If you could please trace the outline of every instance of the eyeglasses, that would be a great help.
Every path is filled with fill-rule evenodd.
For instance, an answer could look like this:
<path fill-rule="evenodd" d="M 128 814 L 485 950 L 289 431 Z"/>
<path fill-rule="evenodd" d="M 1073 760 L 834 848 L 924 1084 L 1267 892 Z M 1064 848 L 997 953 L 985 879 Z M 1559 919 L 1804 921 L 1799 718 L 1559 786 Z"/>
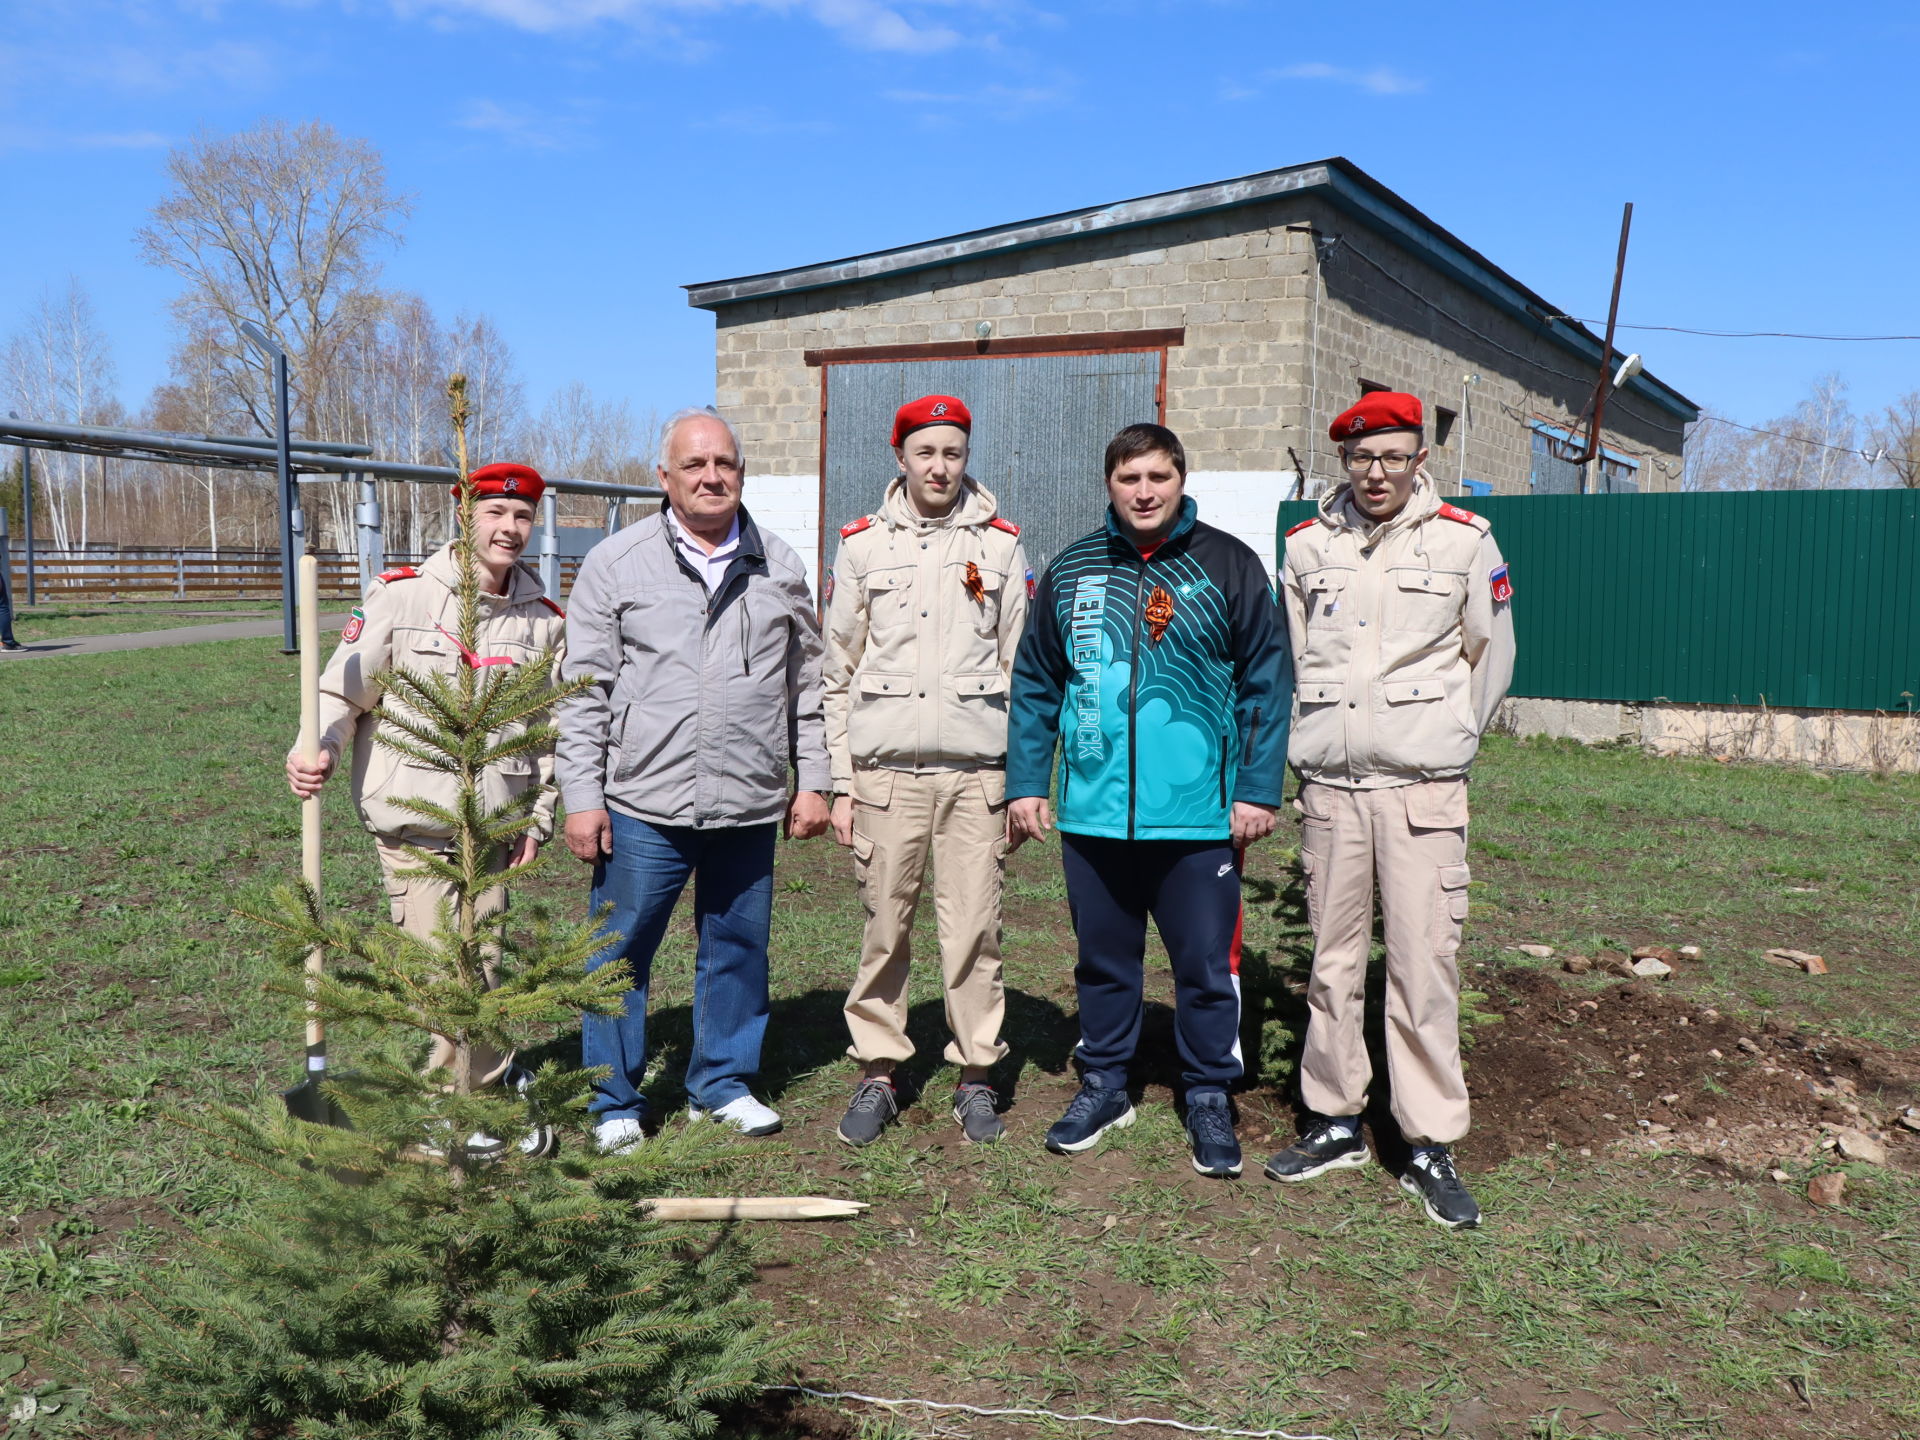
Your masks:
<path fill-rule="evenodd" d="M 1365 475 L 1376 462 L 1381 468 L 1383 473 L 1389 475 L 1403 474 L 1413 467 L 1416 456 L 1409 454 L 1387 454 L 1366 456 L 1351 454 L 1344 457 L 1345 466 L 1351 473 Z"/>

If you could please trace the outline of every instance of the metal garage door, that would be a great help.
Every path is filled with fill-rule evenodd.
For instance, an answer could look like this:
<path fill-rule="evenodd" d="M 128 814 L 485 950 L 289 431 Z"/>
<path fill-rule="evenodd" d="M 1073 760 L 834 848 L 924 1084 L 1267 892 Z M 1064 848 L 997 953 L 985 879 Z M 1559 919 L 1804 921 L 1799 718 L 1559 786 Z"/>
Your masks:
<path fill-rule="evenodd" d="M 975 418 L 969 471 L 998 496 L 1001 513 L 1022 527 L 1022 540 L 1037 577 L 1059 548 L 1100 525 L 1106 502 L 1100 463 L 1107 441 L 1126 424 L 1157 420 L 1162 351 L 1106 354 L 1017 356 L 859 363 L 836 362 L 826 365 L 825 510 L 826 562 L 831 565 L 839 527 L 875 508 L 896 471 L 887 441 L 897 407 L 926 393 L 952 394 L 966 401 Z"/>

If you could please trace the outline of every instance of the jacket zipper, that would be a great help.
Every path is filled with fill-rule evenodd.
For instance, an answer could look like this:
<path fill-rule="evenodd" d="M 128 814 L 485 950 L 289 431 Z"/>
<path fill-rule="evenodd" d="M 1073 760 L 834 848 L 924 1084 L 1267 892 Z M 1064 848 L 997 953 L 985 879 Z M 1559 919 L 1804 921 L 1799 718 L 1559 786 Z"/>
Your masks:
<path fill-rule="evenodd" d="M 1137 732 L 1136 719 L 1138 675 L 1144 651 L 1140 642 L 1144 619 L 1146 558 L 1138 555 L 1136 547 L 1135 556 L 1138 566 L 1134 612 L 1135 623 L 1129 669 L 1129 687 L 1127 727 L 1128 761 L 1127 835 L 1129 840 L 1135 839 L 1136 817 L 1135 791 L 1137 758 Z"/>
<path fill-rule="evenodd" d="M 1243 748 L 1241 764 L 1243 768 L 1250 764 L 1253 750 L 1260 726 L 1262 713 L 1261 707 L 1256 707 L 1251 718 L 1247 739 Z M 1221 804 L 1224 810 L 1228 805 L 1227 780 L 1227 737 L 1223 735 L 1222 760 L 1220 778 Z"/>

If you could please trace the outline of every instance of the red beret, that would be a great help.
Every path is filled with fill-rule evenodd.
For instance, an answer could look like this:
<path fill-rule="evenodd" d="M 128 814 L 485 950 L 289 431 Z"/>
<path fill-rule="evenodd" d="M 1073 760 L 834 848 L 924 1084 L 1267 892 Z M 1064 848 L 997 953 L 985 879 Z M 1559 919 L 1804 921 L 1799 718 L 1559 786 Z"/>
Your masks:
<path fill-rule="evenodd" d="M 542 476 L 531 467 L 512 463 L 494 463 L 471 472 L 469 483 L 477 498 L 505 497 L 523 500 L 537 505 L 543 497 L 546 484 Z M 449 489 L 458 498 L 459 489 L 457 485 Z"/>
<path fill-rule="evenodd" d="M 907 403 L 897 411 L 893 426 L 891 444 L 898 448 L 909 433 L 928 426 L 946 424 L 955 425 L 970 434 L 972 419 L 969 409 L 964 402 L 952 396 L 928 395 Z"/>
<path fill-rule="evenodd" d="M 1334 442 L 1349 442 L 1377 432 L 1400 430 L 1420 430 L 1423 426 L 1423 409 L 1421 401 L 1415 396 L 1401 392 L 1375 391 L 1367 394 L 1357 403 L 1339 415 L 1331 424 L 1329 433 Z"/>

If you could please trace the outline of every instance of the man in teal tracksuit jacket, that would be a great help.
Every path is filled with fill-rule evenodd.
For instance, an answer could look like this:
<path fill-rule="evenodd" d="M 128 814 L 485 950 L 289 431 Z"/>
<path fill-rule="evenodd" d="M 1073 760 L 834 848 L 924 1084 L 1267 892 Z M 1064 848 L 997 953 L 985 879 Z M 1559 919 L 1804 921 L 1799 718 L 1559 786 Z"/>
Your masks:
<path fill-rule="evenodd" d="M 1157 424 L 1123 429 L 1108 448 L 1106 470 L 1111 504 L 1105 526 L 1058 553 L 1038 590 L 1012 673 L 1007 790 L 1017 838 L 1040 837 L 1049 826 L 1047 795 L 1059 741 L 1059 820 L 1070 906 L 1076 933 L 1082 1088 L 1047 1138 L 1049 1149 L 1068 1154 L 1092 1147 L 1106 1129 L 1132 1123 L 1127 1074 L 1141 1028 L 1146 923 L 1151 916 L 1171 957 L 1193 1164 L 1202 1175 L 1232 1176 L 1241 1169 L 1226 1090 L 1243 1072 L 1239 1041 L 1240 862 L 1245 845 L 1270 833 L 1282 798 L 1292 697 L 1291 653 L 1268 575 L 1250 546 L 1198 520 L 1196 502 L 1184 495 L 1185 454 L 1176 435 Z"/>

